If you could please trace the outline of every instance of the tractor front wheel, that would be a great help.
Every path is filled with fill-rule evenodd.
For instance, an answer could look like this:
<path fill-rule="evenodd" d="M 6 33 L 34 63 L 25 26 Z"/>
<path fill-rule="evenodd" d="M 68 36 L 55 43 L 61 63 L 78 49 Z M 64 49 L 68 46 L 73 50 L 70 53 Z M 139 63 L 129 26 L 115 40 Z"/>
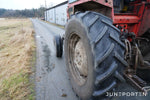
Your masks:
<path fill-rule="evenodd" d="M 56 57 L 61 58 L 63 53 L 63 43 L 62 39 L 60 35 L 56 35 L 54 38 L 54 43 L 56 50 Z"/>

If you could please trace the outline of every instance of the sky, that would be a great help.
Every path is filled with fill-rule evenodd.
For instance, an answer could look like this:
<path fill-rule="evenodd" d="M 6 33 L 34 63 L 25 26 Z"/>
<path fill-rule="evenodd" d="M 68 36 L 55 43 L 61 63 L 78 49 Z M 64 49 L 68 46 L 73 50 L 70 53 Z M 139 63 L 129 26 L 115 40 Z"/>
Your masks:
<path fill-rule="evenodd" d="M 45 6 L 45 0 L 0 0 L 0 8 L 11 9 L 18 9 L 19 10 L 26 9 L 39 8 L 41 6 Z M 47 7 L 48 7 L 58 4 L 62 2 L 67 1 L 68 0 L 46 0 Z"/>

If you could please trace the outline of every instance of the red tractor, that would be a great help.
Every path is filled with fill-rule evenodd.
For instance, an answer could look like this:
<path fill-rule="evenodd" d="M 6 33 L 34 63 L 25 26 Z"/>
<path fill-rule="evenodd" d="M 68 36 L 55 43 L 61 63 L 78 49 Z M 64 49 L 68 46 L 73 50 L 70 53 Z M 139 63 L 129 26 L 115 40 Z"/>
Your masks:
<path fill-rule="evenodd" d="M 68 22 L 66 26 L 66 30 L 65 34 L 64 45 L 65 56 L 66 62 L 70 76 L 70 79 L 73 89 L 79 97 L 83 100 L 107 99 L 106 92 L 110 91 L 114 91 L 122 82 L 130 83 L 137 88 L 137 89 L 146 93 L 149 89 L 150 77 L 150 0 L 69 0 L 68 5 Z"/>

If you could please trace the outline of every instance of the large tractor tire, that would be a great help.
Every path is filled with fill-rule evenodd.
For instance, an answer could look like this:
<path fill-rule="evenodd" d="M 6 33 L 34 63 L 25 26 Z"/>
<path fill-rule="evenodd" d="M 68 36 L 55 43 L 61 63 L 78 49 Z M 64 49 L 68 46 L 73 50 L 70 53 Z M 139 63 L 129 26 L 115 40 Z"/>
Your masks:
<path fill-rule="evenodd" d="M 66 33 L 64 46 L 65 48 L 65 56 L 71 83 L 74 90 L 81 100 L 94 100 L 106 98 L 106 92 L 110 91 L 115 90 L 115 88 L 120 81 L 125 82 L 125 80 L 123 77 L 123 72 L 124 68 L 128 65 L 124 59 L 124 55 L 125 47 L 124 43 L 120 41 L 119 36 L 120 38 L 120 32 L 116 27 L 112 25 L 112 20 L 99 13 L 91 12 L 88 11 L 84 13 L 76 13 L 69 21 L 66 28 Z"/>

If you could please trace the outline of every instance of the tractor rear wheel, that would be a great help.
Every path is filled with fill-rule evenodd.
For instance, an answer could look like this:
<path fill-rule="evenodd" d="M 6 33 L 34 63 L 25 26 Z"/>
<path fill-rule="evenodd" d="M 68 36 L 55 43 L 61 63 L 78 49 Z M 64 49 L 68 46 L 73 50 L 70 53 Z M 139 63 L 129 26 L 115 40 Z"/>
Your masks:
<path fill-rule="evenodd" d="M 99 13 L 91 12 L 88 11 L 84 13 L 78 13 L 72 17 L 69 21 L 67 25 L 66 30 L 65 43 L 64 41 L 66 63 L 68 68 L 69 76 L 70 74 L 70 79 L 73 89 L 79 97 L 83 100 L 92 100 L 106 98 L 106 92 L 114 90 L 116 86 L 120 81 L 124 82 L 125 80 L 122 75 L 123 73 L 124 67 L 128 65 L 124 59 L 124 53 L 125 47 L 124 43 L 120 41 L 119 36 L 120 38 L 120 30 L 119 30 L 112 24 L 112 20 Z"/>

